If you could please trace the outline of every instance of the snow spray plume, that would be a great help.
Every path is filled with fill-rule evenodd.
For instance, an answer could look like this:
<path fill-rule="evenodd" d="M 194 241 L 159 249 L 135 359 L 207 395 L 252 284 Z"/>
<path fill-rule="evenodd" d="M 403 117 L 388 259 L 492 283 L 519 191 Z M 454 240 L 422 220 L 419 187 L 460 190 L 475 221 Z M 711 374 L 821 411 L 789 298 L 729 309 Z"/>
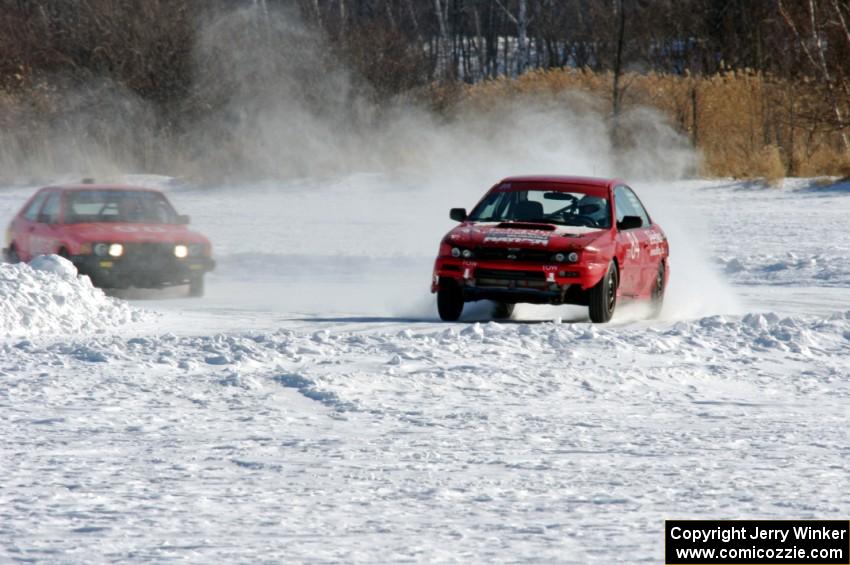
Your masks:
<path fill-rule="evenodd" d="M 154 108 L 117 83 L 106 79 L 93 80 L 84 85 L 78 85 L 60 75 L 40 78 L 29 94 L 0 96 L 0 121 L 8 125 L 0 129 L 0 169 L 7 182 L 41 183 L 58 178 L 78 179 L 84 176 L 109 178 L 128 171 L 167 166 L 166 157 L 169 153 L 153 132 L 159 120 Z"/>
<path fill-rule="evenodd" d="M 694 156 L 683 139 L 650 110 L 642 109 L 625 114 L 620 122 L 633 142 L 619 155 L 612 149 L 604 105 L 581 95 L 542 96 L 463 104 L 446 119 L 408 101 L 375 104 L 364 81 L 329 56 L 326 42 L 320 33 L 303 25 L 292 10 L 241 9 L 221 16 L 200 30 L 196 51 L 197 79 L 195 90 L 198 104 L 216 110 L 194 130 L 192 145 L 208 164 L 224 163 L 235 176 L 273 179 L 343 175 L 362 171 L 429 175 L 449 169 L 480 188 L 499 176 L 527 171 L 671 178 L 693 169 Z"/>
<path fill-rule="evenodd" d="M 324 57 L 321 38 L 301 25 L 291 13 L 275 12 L 257 20 L 257 12 L 243 10 L 224 16 L 203 31 L 197 53 L 202 75 L 210 78 L 209 93 L 222 83 L 231 91 L 219 119 L 205 125 L 209 140 L 198 145 L 222 152 L 221 162 L 229 162 L 237 151 L 251 178 L 302 178 L 299 183 L 287 182 L 276 206 L 268 188 L 261 197 L 264 209 L 251 212 L 268 216 L 268 233 L 255 234 L 264 242 L 279 242 L 280 249 L 297 249 L 297 255 L 264 254 L 261 261 L 247 248 L 232 255 L 234 269 L 249 263 L 251 272 L 292 273 L 296 263 L 312 276 L 323 271 L 320 266 L 348 255 L 357 272 L 392 272 L 393 290 L 374 293 L 375 284 L 388 287 L 382 278 L 357 285 L 348 279 L 324 290 L 321 302 L 308 307 L 300 297 L 296 307 L 377 314 L 435 315 L 427 289 L 432 257 L 440 237 L 451 225 L 445 214 L 449 206 L 470 206 L 498 179 L 512 174 L 553 173 L 673 180 L 695 170 L 696 156 L 684 139 L 653 110 L 639 108 L 626 113 L 619 120 L 630 142 L 618 151 L 612 147 L 605 102 L 577 93 L 492 100 L 466 100 L 447 117 L 438 117 L 419 106 L 399 101 L 379 106 L 373 103 L 352 73 Z M 680 194 L 672 200 L 673 184 L 646 185 L 652 193 L 650 209 L 668 230 L 674 252 L 671 292 L 666 313 L 672 316 L 705 314 L 704 296 L 730 295 L 702 257 L 698 236 L 677 222 L 688 198 Z M 307 237 L 294 241 L 274 231 L 278 225 L 325 226 L 335 225 L 346 238 Z M 531 317 L 550 316 L 556 309 L 529 309 Z M 339 273 L 325 273 L 329 280 L 341 280 Z M 293 284 L 291 273 L 282 284 Z"/>
<path fill-rule="evenodd" d="M 374 293 L 374 285 L 364 284 L 362 294 L 340 283 L 326 283 L 323 296 L 346 296 L 346 301 L 333 307 L 362 313 L 435 315 L 427 287 L 432 259 L 440 237 L 451 225 L 446 213 L 450 206 L 471 206 L 498 178 L 518 174 L 573 174 L 651 179 L 675 179 L 693 170 L 696 159 L 687 142 L 652 111 L 637 108 L 619 119 L 631 142 L 618 152 L 612 148 L 606 102 L 576 93 L 540 96 L 515 96 L 501 100 L 466 100 L 445 117 L 405 100 L 376 104 L 361 80 L 332 57 L 321 34 L 303 24 L 292 10 L 267 11 L 260 8 L 231 11 L 205 22 L 196 34 L 194 79 L 179 137 L 156 135 L 157 118 L 152 109 L 115 85 L 58 93 L 60 122 L 47 127 L 41 138 L 48 150 L 35 148 L 30 165 L 47 173 L 87 170 L 160 172 L 204 179 L 205 184 L 238 186 L 242 207 L 227 211 L 228 219 L 198 217 L 201 228 L 209 231 L 220 254 L 222 275 L 248 261 L 258 276 L 301 271 L 294 267 L 326 264 L 341 256 L 356 257 L 360 273 L 395 259 L 393 292 Z M 246 207 L 247 180 L 269 179 L 259 205 Z M 675 256 L 693 255 L 687 244 L 671 233 Z M 1 136 L 5 156 L 22 154 L 12 146 L 20 141 Z M 315 226 L 326 226 L 329 236 L 315 237 Z M 325 280 L 340 281 L 339 273 L 328 272 Z M 265 242 L 262 259 L 257 254 L 257 241 Z M 253 237 L 243 237 L 248 223 Z M 698 284 L 692 292 L 705 294 Z"/>
<path fill-rule="evenodd" d="M 195 35 L 193 79 L 185 97 L 170 103 L 168 114 L 114 82 L 99 78 L 84 85 L 57 77 L 40 78 L 26 101 L 3 95 L 4 127 L 0 132 L 0 160 L 7 171 L 45 175 L 125 171 L 169 174 L 220 182 L 221 178 L 245 180 L 340 176 L 362 171 L 426 175 L 453 170 L 452 180 L 461 179 L 477 188 L 499 176 L 527 171 L 670 178 L 689 170 L 694 161 L 683 140 L 649 110 L 637 110 L 620 118 L 634 143 L 619 156 L 612 150 L 605 113 L 608 105 L 578 94 L 463 103 L 449 117 L 436 115 L 421 106 L 404 101 L 376 104 L 365 82 L 333 58 L 323 34 L 303 24 L 294 10 L 264 8 L 265 2 L 223 13 L 200 22 Z"/>
<path fill-rule="evenodd" d="M 720 275 L 716 265 L 709 260 L 709 227 L 693 206 L 694 188 L 686 185 L 678 186 L 674 183 L 640 183 L 637 187 L 654 220 L 661 224 L 670 242 L 671 251 L 670 262 L 671 276 L 661 317 L 667 319 L 682 319 L 717 314 L 733 314 L 742 313 L 742 306 L 731 285 Z"/>

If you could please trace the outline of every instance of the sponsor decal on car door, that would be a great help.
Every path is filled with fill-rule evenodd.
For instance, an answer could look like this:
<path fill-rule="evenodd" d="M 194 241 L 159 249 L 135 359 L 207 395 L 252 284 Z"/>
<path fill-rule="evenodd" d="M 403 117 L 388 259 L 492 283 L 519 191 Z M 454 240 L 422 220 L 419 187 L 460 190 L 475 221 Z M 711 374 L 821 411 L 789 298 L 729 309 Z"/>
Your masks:
<path fill-rule="evenodd" d="M 666 240 L 659 228 L 654 224 L 649 228 L 644 231 L 644 248 L 646 252 L 646 260 L 644 266 L 644 287 L 648 291 L 652 289 L 656 282 L 659 265 L 664 256 L 666 244 Z"/>
<path fill-rule="evenodd" d="M 620 263 L 620 294 L 627 295 L 636 295 L 640 290 L 643 263 L 646 257 L 642 247 L 642 234 L 644 227 L 625 230 L 618 228 L 617 241 L 617 247 L 620 252 L 618 256 Z M 636 198 L 627 186 L 616 186 L 614 194 L 616 218 L 618 225 L 627 216 L 641 216 L 632 203 Z"/>
<path fill-rule="evenodd" d="M 641 253 L 640 242 L 635 232 L 640 230 L 620 230 L 617 236 L 617 248 L 621 251 L 618 256 L 620 271 L 620 278 L 619 289 L 621 294 L 630 295 L 635 293 L 637 283 L 640 272 L 641 260 Z"/>
<path fill-rule="evenodd" d="M 663 251 L 664 240 L 657 228 L 652 222 L 645 208 L 635 193 L 628 186 L 618 186 L 615 190 L 615 197 L 617 205 L 617 217 L 619 222 L 626 215 L 639 217 L 642 223 L 642 227 L 626 231 L 630 236 L 633 253 L 634 269 L 631 275 L 629 293 L 635 295 L 642 295 L 649 291 L 655 283 L 658 267 Z"/>

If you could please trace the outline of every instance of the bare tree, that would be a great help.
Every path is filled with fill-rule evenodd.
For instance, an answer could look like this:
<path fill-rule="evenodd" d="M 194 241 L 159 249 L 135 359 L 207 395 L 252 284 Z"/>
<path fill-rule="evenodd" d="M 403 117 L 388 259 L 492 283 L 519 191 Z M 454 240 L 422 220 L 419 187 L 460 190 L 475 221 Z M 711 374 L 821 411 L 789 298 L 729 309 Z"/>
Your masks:
<path fill-rule="evenodd" d="M 825 56 L 826 50 L 821 31 L 821 23 L 814 0 L 807 0 L 807 13 L 811 36 L 805 37 L 782 0 L 777 0 L 779 12 L 786 23 L 798 41 L 801 49 L 815 71 L 819 74 L 828 94 L 836 124 L 840 131 L 840 135 L 846 152 L 850 152 L 850 142 L 846 130 L 847 125 L 845 121 L 842 108 L 840 104 L 833 77 Z M 837 3 L 836 8 L 841 13 Z"/>
<path fill-rule="evenodd" d="M 495 0 L 497 4 L 512 23 L 516 26 L 517 34 L 517 74 L 520 75 L 525 72 L 529 62 L 528 45 L 528 30 L 530 22 L 528 12 L 528 5 L 527 0 L 518 0 L 518 8 L 516 16 L 503 4 L 501 0 Z"/>
<path fill-rule="evenodd" d="M 624 89 L 621 85 L 623 70 L 623 57 L 625 42 L 625 27 L 626 19 L 624 5 L 624 0 L 616 0 L 617 31 L 615 41 L 615 52 L 613 68 L 612 95 L 612 140 L 615 146 L 620 143 L 620 117 L 622 110 L 622 100 Z"/>
<path fill-rule="evenodd" d="M 436 54 L 437 58 L 437 68 L 447 76 L 454 76 L 454 71 L 451 67 L 448 55 L 449 29 L 448 18 L 449 0 L 433 0 L 433 8 L 438 24 L 438 33 Z"/>

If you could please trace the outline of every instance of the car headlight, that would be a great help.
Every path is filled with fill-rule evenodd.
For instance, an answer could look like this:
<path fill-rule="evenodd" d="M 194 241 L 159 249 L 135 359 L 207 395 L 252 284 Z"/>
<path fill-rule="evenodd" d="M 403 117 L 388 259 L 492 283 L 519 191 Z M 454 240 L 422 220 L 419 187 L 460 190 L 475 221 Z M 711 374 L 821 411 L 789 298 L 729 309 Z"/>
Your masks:
<path fill-rule="evenodd" d="M 114 243 L 108 246 L 108 252 L 109 256 L 117 258 L 122 256 L 124 252 L 124 248 L 122 244 L 118 243 Z"/>
<path fill-rule="evenodd" d="M 455 247 L 451 249 L 451 256 L 457 258 L 463 257 L 465 259 L 470 259 L 474 257 L 474 253 L 472 250 Z"/>
<path fill-rule="evenodd" d="M 96 255 L 101 256 L 105 256 L 108 252 L 110 246 L 104 243 L 98 243 L 93 246 L 93 250 Z"/>
<path fill-rule="evenodd" d="M 555 262 L 567 262 L 574 263 L 579 260 L 579 256 L 577 252 L 571 252 L 567 253 L 557 253 L 552 256 L 552 260 Z"/>
<path fill-rule="evenodd" d="M 178 258 L 182 259 L 185 258 L 189 255 L 189 248 L 185 245 L 179 244 L 174 246 L 174 255 Z"/>

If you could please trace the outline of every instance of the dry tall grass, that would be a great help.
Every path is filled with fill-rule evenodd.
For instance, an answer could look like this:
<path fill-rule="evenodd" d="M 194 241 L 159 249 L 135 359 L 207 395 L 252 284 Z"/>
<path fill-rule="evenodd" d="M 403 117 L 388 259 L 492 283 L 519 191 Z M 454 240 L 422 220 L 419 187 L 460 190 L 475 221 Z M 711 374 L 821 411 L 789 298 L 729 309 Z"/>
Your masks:
<path fill-rule="evenodd" d="M 250 142 L 255 135 L 232 135 L 234 115 L 210 105 L 206 111 L 216 128 L 192 127 L 204 123 L 190 105 L 172 114 L 183 122 L 164 119 L 154 104 L 142 100 L 117 84 L 106 82 L 75 88 L 45 81 L 12 90 L 0 89 L 0 180 L 34 172 L 45 174 L 73 171 L 100 176 L 119 170 L 153 171 L 190 177 L 257 169 Z M 702 154 L 700 175 L 776 180 L 786 176 L 850 176 L 850 155 L 845 151 L 838 132 L 825 128 L 823 119 L 831 110 L 826 97 L 813 83 L 788 81 L 750 71 L 728 72 L 712 76 L 700 76 L 627 73 L 623 80 L 625 113 L 651 107 L 668 119 Z M 573 112 L 604 113 L 611 109 L 611 74 L 572 69 L 528 72 L 517 79 L 502 78 L 473 85 L 447 84 L 430 92 L 433 108 L 449 116 L 472 107 L 498 113 L 497 108 L 524 104 L 528 98 L 548 97 L 549 104 L 566 104 Z M 646 120 L 631 120 L 624 116 L 620 138 L 627 145 L 647 124 Z"/>
<path fill-rule="evenodd" d="M 702 174 L 709 176 L 758 177 L 773 180 L 786 176 L 850 175 L 850 156 L 843 146 L 838 132 L 826 129 L 822 118 L 831 112 L 827 97 L 814 85 L 807 82 L 794 82 L 751 71 L 731 71 L 711 76 L 701 76 L 629 73 L 623 78 L 625 108 L 650 107 L 658 110 L 689 138 L 702 155 Z M 508 97 L 528 96 L 560 96 L 569 92 L 586 92 L 610 104 L 612 79 L 611 73 L 595 73 L 586 69 L 560 69 L 544 71 L 532 71 L 514 80 L 502 78 L 466 87 L 461 97 L 471 104 L 485 104 Z"/>

